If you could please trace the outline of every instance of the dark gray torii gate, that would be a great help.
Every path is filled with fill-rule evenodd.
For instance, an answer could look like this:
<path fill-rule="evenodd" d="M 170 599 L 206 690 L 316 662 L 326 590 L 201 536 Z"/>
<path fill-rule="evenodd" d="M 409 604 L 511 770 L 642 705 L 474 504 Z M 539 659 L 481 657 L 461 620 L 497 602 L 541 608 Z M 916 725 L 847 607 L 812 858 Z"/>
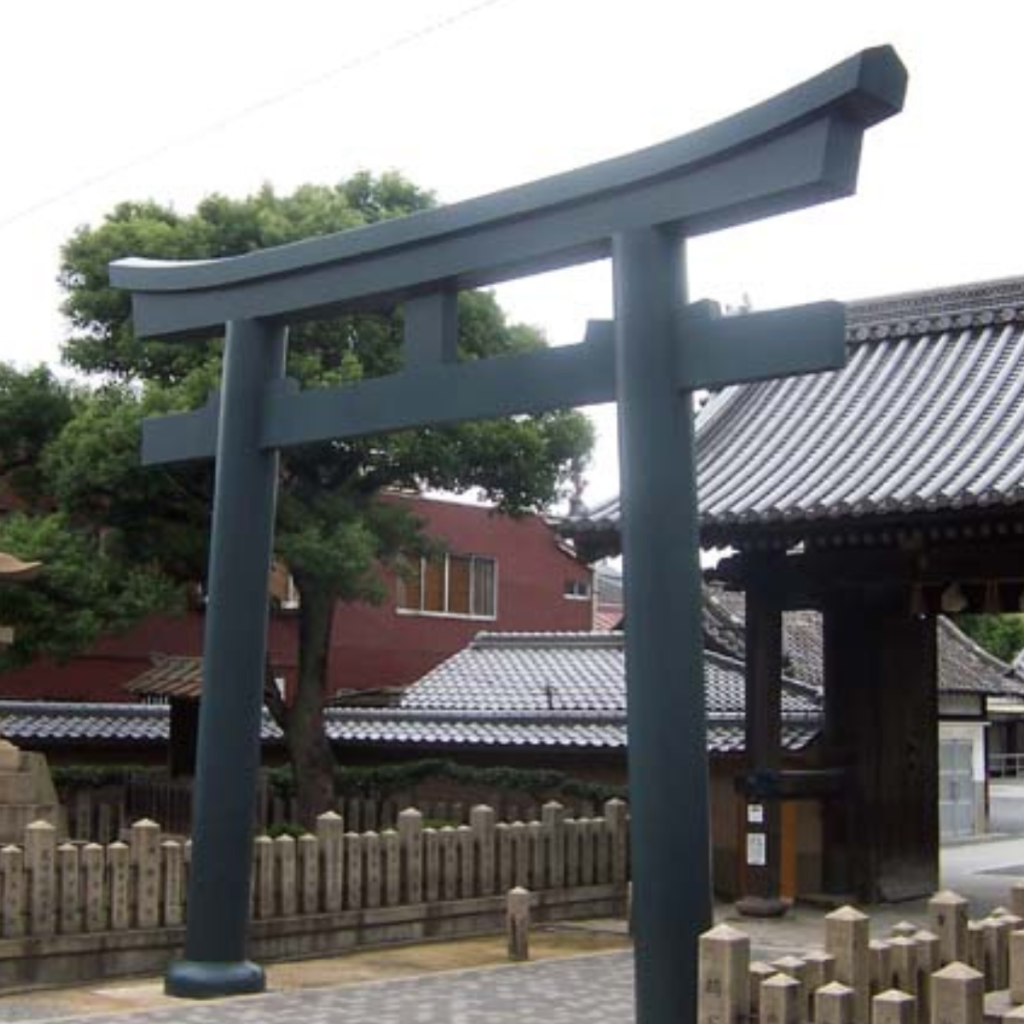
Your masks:
<path fill-rule="evenodd" d="M 901 109 L 907 74 L 893 50 L 885 47 L 865 51 L 783 94 L 704 129 L 651 148 L 496 194 L 397 220 L 228 259 L 172 264 L 130 258 L 111 265 L 111 281 L 132 291 L 136 332 L 149 337 L 208 335 L 228 326 L 221 397 L 200 411 L 146 421 L 142 451 L 147 464 L 217 457 L 186 957 L 170 966 L 165 985 L 171 994 L 200 997 L 263 989 L 263 970 L 246 959 L 255 778 L 258 767 L 269 575 L 280 447 L 317 441 L 615 400 L 619 406 L 625 584 L 630 617 L 626 651 L 638 1019 L 642 1024 L 678 1024 L 696 1015 L 697 936 L 710 922 L 709 836 L 698 537 L 690 392 L 696 388 L 838 367 L 844 360 L 844 312 L 837 302 L 721 320 L 712 304 L 686 305 L 683 242 L 688 237 L 853 193 L 863 131 Z M 591 322 L 583 344 L 468 363 L 457 361 L 457 291 L 612 255 L 615 322 Z M 284 377 L 288 322 L 359 309 L 386 309 L 398 304 L 405 306 L 404 370 L 396 375 L 302 394 Z"/>

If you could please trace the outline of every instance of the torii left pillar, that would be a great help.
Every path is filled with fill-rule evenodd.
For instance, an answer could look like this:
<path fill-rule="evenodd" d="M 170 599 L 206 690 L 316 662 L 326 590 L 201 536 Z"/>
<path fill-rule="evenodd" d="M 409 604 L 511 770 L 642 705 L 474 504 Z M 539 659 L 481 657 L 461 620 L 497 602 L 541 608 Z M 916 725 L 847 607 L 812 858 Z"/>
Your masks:
<path fill-rule="evenodd" d="M 278 450 L 261 447 L 263 404 L 269 386 L 284 377 L 288 329 L 254 319 L 228 323 L 219 420 L 207 610 L 204 640 L 204 675 L 222 684 L 204 688 L 196 771 L 205 784 L 196 788 L 192 863 L 188 899 L 189 925 L 183 959 L 171 963 L 164 985 L 169 995 L 206 998 L 213 987 L 221 994 L 261 992 L 265 986 L 264 969 L 246 958 L 250 872 L 238 869 L 252 860 L 251 838 L 256 809 L 256 781 L 259 768 L 263 692 L 251 682 L 263 676 L 267 641 L 267 601 L 278 478 Z"/>

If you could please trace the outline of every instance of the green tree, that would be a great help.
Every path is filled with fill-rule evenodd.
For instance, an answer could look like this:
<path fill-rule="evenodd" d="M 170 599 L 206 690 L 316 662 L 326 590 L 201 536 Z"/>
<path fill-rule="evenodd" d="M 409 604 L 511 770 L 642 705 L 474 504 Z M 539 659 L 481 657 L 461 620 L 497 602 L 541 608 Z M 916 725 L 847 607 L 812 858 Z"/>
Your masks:
<path fill-rule="evenodd" d="M 1003 661 L 1010 662 L 1024 649 L 1024 615 L 1016 614 L 979 614 L 958 616 L 956 620 L 957 625 L 980 646 Z"/>
<path fill-rule="evenodd" d="M 87 646 L 104 633 L 115 632 L 130 625 L 151 610 L 175 607 L 178 595 L 163 572 L 142 562 L 126 566 L 111 548 L 111 533 L 87 520 L 77 520 L 56 507 L 52 483 L 47 472 L 48 450 L 62 432 L 93 415 L 92 404 L 103 399 L 58 379 L 45 367 L 24 371 L 0 363 L 0 495 L 17 510 L 0 519 L 0 550 L 28 560 L 44 561 L 43 573 L 28 586 L 0 587 L 0 623 L 15 628 L 15 643 L 0 649 L 0 668 L 21 663 L 38 654 L 64 658 Z"/>
<path fill-rule="evenodd" d="M 62 507 L 115 528 L 124 555 L 142 565 L 157 560 L 177 578 L 200 578 L 205 569 L 204 539 L 208 530 L 209 468 L 141 470 L 138 464 L 139 419 L 152 410 L 196 407 L 219 377 L 222 342 L 217 338 L 183 341 L 138 341 L 132 334 L 127 296 L 108 287 L 107 264 L 127 254 L 163 258 L 207 258 L 242 253 L 414 212 L 433 206 L 433 197 L 394 173 L 376 177 L 363 173 L 332 187 L 308 185 L 285 197 L 268 187 L 241 201 L 213 195 L 187 216 L 152 203 L 119 205 L 99 227 L 80 229 L 63 250 L 64 311 L 74 327 L 63 354 L 73 367 L 120 383 L 89 408 L 90 419 L 70 423 L 48 451 L 48 472 Z M 283 727 L 296 775 L 300 814 L 305 822 L 330 803 L 334 762 L 323 723 L 324 687 L 334 604 L 384 598 L 382 568 L 399 565 L 403 553 L 427 550 L 430 543 L 414 516 L 379 497 L 388 488 L 480 489 L 505 512 L 542 509 L 564 492 L 587 459 L 593 440 L 590 422 L 574 411 L 433 429 L 301 447 L 283 453 L 275 551 L 291 570 L 300 596 L 298 684 L 291 705 L 271 707 Z M 401 366 L 401 311 L 388 315 L 356 315 L 297 325 L 290 334 L 288 373 L 308 389 L 393 373 Z M 476 292 L 459 296 L 459 353 L 464 361 L 535 348 L 545 343 L 537 330 L 509 325 L 490 293 Z"/>

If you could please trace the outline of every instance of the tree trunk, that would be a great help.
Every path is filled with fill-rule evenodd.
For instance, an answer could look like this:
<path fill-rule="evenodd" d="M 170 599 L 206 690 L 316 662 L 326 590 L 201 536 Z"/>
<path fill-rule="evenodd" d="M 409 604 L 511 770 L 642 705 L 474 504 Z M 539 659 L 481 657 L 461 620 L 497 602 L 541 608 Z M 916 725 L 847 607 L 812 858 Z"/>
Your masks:
<path fill-rule="evenodd" d="M 333 617 L 334 596 L 313 586 L 299 587 L 301 600 L 299 614 L 299 660 L 297 685 L 293 701 L 287 711 L 285 736 L 295 776 L 299 823 L 310 831 L 314 828 L 317 815 L 334 807 L 334 757 L 326 734 L 323 710 L 324 694 Z"/>

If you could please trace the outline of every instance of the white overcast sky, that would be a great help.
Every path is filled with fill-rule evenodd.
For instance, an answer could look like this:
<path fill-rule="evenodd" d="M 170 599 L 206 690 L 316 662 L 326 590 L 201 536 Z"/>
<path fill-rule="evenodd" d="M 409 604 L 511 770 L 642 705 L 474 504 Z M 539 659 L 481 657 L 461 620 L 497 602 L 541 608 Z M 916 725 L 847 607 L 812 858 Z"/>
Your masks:
<path fill-rule="evenodd" d="M 858 195 L 848 200 L 695 241 L 690 250 L 690 295 L 737 303 L 746 293 L 758 309 L 826 298 L 848 299 L 1024 273 L 1024 227 L 1023 6 L 1018 0 L 845 2 L 609 0 L 262 0 L 159 3 L 122 0 L 25 0 L 0 6 L 0 295 L 3 301 L 0 358 L 25 366 L 41 361 L 57 364 L 63 332 L 56 281 L 59 246 L 80 223 L 97 223 L 118 200 L 152 198 L 188 211 L 207 192 L 244 196 L 267 181 L 283 193 L 304 182 L 331 183 L 359 169 L 397 169 L 448 203 L 662 141 L 759 101 L 872 44 L 895 44 L 911 74 L 907 110 L 866 136 Z M 514 317 L 544 327 L 555 344 L 579 341 L 587 318 L 610 315 L 610 276 L 604 264 L 501 287 L 499 298 Z M 592 502 L 617 492 L 613 411 L 597 410 L 601 438 L 587 496 Z"/>

